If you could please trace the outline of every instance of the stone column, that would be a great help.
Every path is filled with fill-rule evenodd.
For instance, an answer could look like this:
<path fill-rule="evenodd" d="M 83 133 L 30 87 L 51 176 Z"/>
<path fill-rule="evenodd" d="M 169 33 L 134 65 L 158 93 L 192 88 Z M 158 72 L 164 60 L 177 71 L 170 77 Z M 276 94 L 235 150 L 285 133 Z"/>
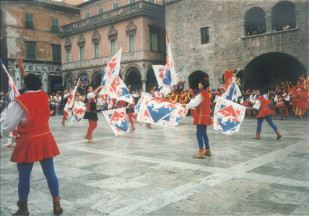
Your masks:
<path fill-rule="evenodd" d="M 271 15 L 267 15 L 265 16 L 266 20 L 266 33 L 272 32 L 271 17 Z"/>
<path fill-rule="evenodd" d="M 48 92 L 48 73 L 46 72 L 45 71 L 42 75 L 42 89 L 43 91 Z"/>
<path fill-rule="evenodd" d="M 23 89 L 22 82 L 21 72 L 19 70 L 16 61 L 14 64 L 14 70 L 15 84 L 17 88 L 17 89 L 21 90 L 19 89 Z"/>
<path fill-rule="evenodd" d="M 141 79 L 142 83 L 142 88 L 144 91 L 145 93 L 146 91 L 146 80 L 148 79 L 144 78 L 146 79 Z"/>

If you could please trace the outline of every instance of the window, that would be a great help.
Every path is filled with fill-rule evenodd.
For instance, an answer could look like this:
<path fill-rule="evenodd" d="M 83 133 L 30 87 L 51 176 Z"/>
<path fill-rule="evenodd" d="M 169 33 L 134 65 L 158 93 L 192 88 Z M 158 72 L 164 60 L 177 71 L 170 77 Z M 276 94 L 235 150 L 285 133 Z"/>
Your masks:
<path fill-rule="evenodd" d="M 151 51 L 159 51 L 159 45 L 158 40 L 159 42 L 158 37 L 159 36 L 158 32 L 150 32 L 150 44 L 151 42 L 150 47 Z"/>
<path fill-rule="evenodd" d="M 27 59 L 36 59 L 36 43 L 34 42 L 26 42 L 26 55 Z"/>
<path fill-rule="evenodd" d="M 111 53 L 113 56 L 116 52 L 116 39 L 112 39 L 111 42 Z"/>
<path fill-rule="evenodd" d="M 102 7 L 103 8 L 99 8 L 98 13 L 101 14 L 104 12 L 104 8 Z"/>
<path fill-rule="evenodd" d="M 119 7 L 119 3 L 117 2 L 115 3 L 113 3 L 113 9 L 115 9 Z"/>
<path fill-rule="evenodd" d="M 129 35 L 129 52 L 135 52 L 135 35 Z"/>
<path fill-rule="evenodd" d="M 89 18 L 90 16 L 90 12 L 86 12 L 88 13 L 85 13 L 85 18 Z"/>
<path fill-rule="evenodd" d="M 156 0 L 149 0 L 149 2 L 154 3 L 156 3 Z"/>
<path fill-rule="evenodd" d="M 52 44 L 52 60 L 54 61 L 61 62 L 61 47 L 60 45 L 56 45 Z"/>
<path fill-rule="evenodd" d="M 94 57 L 97 58 L 99 57 L 99 43 L 95 43 L 94 46 Z"/>
<path fill-rule="evenodd" d="M 255 35 L 262 34 L 266 32 L 266 20 L 265 18 L 266 14 L 264 10 L 262 8 L 258 7 L 254 7 L 247 11 L 246 15 L 245 16 L 245 36 L 250 36 Z"/>
<path fill-rule="evenodd" d="M 26 13 L 25 16 L 26 16 L 26 20 L 25 27 L 28 28 L 34 28 L 33 19 L 33 15 L 31 14 Z"/>
<path fill-rule="evenodd" d="M 71 49 L 67 49 L 66 51 L 67 57 L 66 61 L 68 62 L 66 63 L 71 62 Z"/>
<path fill-rule="evenodd" d="M 294 3 L 293 3 L 289 1 L 279 1 L 272 9 L 271 22 L 273 31 L 280 31 L 296 28 L 296 16 L 295 7 Z"/>
<path fill-rule="evenodd" d="M 131 4 L 135 3 L 135 0 L 129 0 L 130 5 Z"/>
<path fill-rule="evenodd" d="M 52 20 L 52 32 L 58 32 L 58 19 L 54 18 L 50 19 Z"/>
<path fill-rule="evenodd" d="M 84 55 L 84 46 L 80 46 L 80 60 L 84 60 L 85 56 Z"/>
<path fill-rule="evenodd" d="M 201 28 L 201 44 L 205 44 L 209 43 L 209 27 L 203 27 L 205 28 Z"/>

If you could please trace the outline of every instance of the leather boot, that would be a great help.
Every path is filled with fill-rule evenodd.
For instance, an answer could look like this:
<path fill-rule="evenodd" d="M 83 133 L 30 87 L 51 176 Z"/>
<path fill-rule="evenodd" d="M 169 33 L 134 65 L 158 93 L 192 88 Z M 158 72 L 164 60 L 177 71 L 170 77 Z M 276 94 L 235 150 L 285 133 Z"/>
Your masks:
<path fill-rule="evenodd" d="M 211 152 L 210 149 L 206 149 L 205 154 L 207 156 L 211 156 Z"/>
<path fill-rule="evenodd" d="M 251 138 L 253 139 L 260 139 L 261 137 L 260 138 L 260 133 L 256 133 L 256 136 L 254 137 Z"/>
<path fill-rule="evenodd" d="M 282 136 L 279 131 L 276 132 L 277 136 L 277 140 L 279 140 Z"/>
<path fill-rule="evenodd" d="M 27 206 L 27 201 L 25 202 L 18 201 L 17 204 L 17 206 L 20 208 L 12 215 L 29 215 L 29 212 Z"/>
<path fill-rule="evenodd" d="M 88 142 L 90 143 L 94 143 L 93 139 L 91 138 L 93 137 L 88 137 Z"/>
<path fill-rule="evenodd" d="M 197 155 L 193 156 L 193 158 L 204 159 L 205 158 L 205 154 L 204 149 L 200 149 L 200 151 Z"/>
<path fill-rule="evenodd" d="M 56 197 L 54 197 L 53 200 L 53 211 L 55 215 L 60 215 L 63 211 L 63 210 L 60 205 L 60 200 L 62 199 L 58 196 Z"/>

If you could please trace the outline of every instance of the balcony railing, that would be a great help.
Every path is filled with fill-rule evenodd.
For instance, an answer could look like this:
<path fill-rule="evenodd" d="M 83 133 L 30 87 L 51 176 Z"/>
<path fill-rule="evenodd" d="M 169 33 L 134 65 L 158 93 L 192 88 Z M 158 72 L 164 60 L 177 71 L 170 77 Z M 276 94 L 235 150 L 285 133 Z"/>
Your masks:
<path fill-rule="evenodd" d="M 63 26 L 60 29 L 60 34 L 62 34 L 69 33 L 81 28 L 86 27 L 97 24 L 108 24 L 112 19 L 120 17 L 126 15 L 132 14 L 140 11 L 144 11 L 149 15 L 163 15 L 163 6 L 148 2 L 143 1 L 139 1 L 128 5 L 111 10 L 82 20 Z"/>

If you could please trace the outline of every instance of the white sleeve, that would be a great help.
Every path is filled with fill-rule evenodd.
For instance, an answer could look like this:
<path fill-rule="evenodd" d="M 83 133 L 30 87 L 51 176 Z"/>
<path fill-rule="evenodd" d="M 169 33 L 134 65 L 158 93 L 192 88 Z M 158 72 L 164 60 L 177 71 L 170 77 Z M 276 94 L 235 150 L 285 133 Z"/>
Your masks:
<path fill-rule="evenodd" d="M 70 96 L 70 93 L 68 93 L 64 95 L 63 98 L 65 99 Z"/>
<path fill-rule="evenodd" d="M 255 102 L 253 106 L 253 108 L 257 109 L 258 110 L 260 108 L 261 104 L 259 100 L 255 100 Z"/>
<path fill-rule="evenodd" d="M 95 94 L 92 92 L 87 94 L 87 99 L 90 100 L 90 99 L 95 97 Z"/>
<path fill-rule="evenodd" d="M 9 105 L 6 117 L 3 123 L 1 128 L 1 132 L 2 136 L 7 137 L 11 131 L 12 131 L 17 127 L 19 123 L 28 121 L 27 120 L 27 114 L 23 107 L 16 101 L 12 101 Z"/>
<path fill-rule="evenodd" d="M 186 108 L 189 109 L 191 109 L 197 107 L 202 101 L 202 96 L 199 94 L 188 103 L 190 104 L 186 104 Z"/>

